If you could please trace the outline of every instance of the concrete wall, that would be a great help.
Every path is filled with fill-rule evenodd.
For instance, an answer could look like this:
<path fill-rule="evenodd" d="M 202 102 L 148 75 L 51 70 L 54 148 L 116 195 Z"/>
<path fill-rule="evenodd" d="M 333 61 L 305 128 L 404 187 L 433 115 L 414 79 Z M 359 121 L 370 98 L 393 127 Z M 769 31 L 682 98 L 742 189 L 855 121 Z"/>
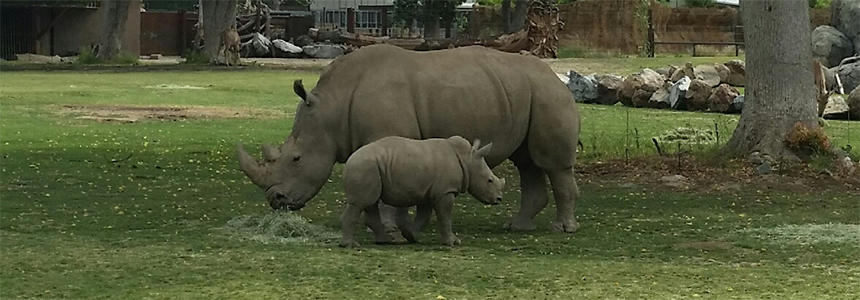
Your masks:
<path fill-rule="evenodd" d="M 53 54 L 60 55 L 66 55 L 78 53 L 81 47 L 94 45 L 98 43 L 104 9 L 71 8 L 58 19 L 54 27 L 53 46 Z M 129 14 L 122 42 L 122 51 L 136 55 L 140 55 L 140 2 L 131 0 L 129 7 Z M 50 55 L 50 34 L 46 34 L 40 41 L 40 54 Z M 37 28 L 47 26 L 50 21 L 50 16 L 40 18 L 41 24 Z M 60 8 L 54 8 L 55 13 L 59 15 Z"/>

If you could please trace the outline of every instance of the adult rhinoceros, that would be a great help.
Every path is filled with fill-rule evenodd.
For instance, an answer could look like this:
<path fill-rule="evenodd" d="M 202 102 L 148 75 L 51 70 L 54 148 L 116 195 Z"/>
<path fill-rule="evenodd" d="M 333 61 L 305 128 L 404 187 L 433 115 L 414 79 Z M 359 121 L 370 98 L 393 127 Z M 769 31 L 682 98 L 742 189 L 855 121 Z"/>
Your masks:
<path fill-rule="evenodd" d="M 573 96 L 548 65 L 533 57 L 501 52 L 478 46 L 428 52 L 416 52 L 389 45 L 366 46 L 337 59 L 327 66 L 314 89 L 308 94 L 299 80 L 294 83 L 294 91 L 302 100 L 297 108 L 292 132 L 280 147 L 264 147 L 265 160 L 257 162 L 238 144 L 238 157 L 241 168 L 251 181 L 264 189 L 270 205 L 274 208 L 300 209 L 315 196 L 327 180 L 336 162 L 342 163 L 361 146 L 387 136 L 399 136 L 416 139 L 443 138 L 458 135 L 470 140 L 480 139 L 494 145 L 486 161 L 492 168 L 507 159 L 512 160 L 521 175 L 521 207 L 517 215 L 505 224 L 506 229 L 535 230 L 534 218 L 548 203 L 546 177 L 550 181 L 554 194 L 557 212 L 551 228 L 556 231 L 575 232 L 579 226 L 574 215 L 574 203 L 578 193 L 573 170 L 580 125 L 580 117 Z M 378 211 L 367 211 L 366 220 L 374 218 Z"/>

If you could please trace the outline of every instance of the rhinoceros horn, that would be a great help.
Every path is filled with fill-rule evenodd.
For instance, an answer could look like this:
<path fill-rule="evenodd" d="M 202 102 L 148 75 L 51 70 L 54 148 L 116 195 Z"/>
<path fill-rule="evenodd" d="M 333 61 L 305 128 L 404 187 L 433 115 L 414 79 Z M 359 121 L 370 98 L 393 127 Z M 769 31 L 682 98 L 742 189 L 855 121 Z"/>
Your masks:
<path fill-rule="evenodd" d="M 264 188 L 267 171 L 266 173 L 266 167 L 262 166 L 250 155 L 246 152 L 241 143 L 237 143 L 237 150 L 239 163 L 242 170 L 251 180 L 255 184 Z"/>
<path fill-rule="evenodd" d="M 269 162 L 273 162 L 279 158 L 281 153 L 279 148 L 273 145 L 269 144 L 261 143 L 261 146 L 264 159 Z"/>

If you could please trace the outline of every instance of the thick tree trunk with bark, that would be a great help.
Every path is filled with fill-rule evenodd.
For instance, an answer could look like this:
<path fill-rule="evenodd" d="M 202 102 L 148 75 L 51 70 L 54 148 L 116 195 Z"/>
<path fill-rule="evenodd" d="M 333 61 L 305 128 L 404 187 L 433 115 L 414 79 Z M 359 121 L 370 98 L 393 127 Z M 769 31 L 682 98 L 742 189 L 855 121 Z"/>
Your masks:
<path fill-rule="evenodd" d="M 116 58 L 121 52 L 122 39 L 125 31 L 129 7 L 131 0 L 101 0 L 102 18 L 101 28 L 98 51 L 97 56 L 100 60 L 106 61 Z"/>
<path fill-rule="evenodd" d="M 786 147 L 785 139 L 797 122 L 803 122 L 809 129 L 818 127 L 814 97 L 811 49 L 811 33 L 807 0 L 745 0 L 740 2 L 744 28 L 744 39 L 746 43 L 746 93 L 745 106 L 734 134 L 724 149 L 733 154 L 744 156 L 754 151 L 758 151 L 779 159 L 796 158 L 795 154 Z"/>
<path fill-rule="evenodd" d="M 501 7 L 501 12 L 502 30 L 504 34 L 509 34 L 514 32 L 510 30 L 510 20 L 511 14 L 510 10 L 511 6 L 511 0 L 502 0 Z"/>
<path fill-rule="evenodd" d="M 531 0 L 515 0 L 515 7 L 511 17 L 510 18 L 510 32 L 515 32 L 522 29 L 526 26 L 527 13 Z"/>
<path fill-rule="evenodd" d="M 219 52 L 221 44 L 221 33 L 225 30 L 235 28 L 236 24 L 237 4 L 237 0 L 203 0 L 201 10 L 203 13 L 204 43 L 203 52 L 206 57 L 208 57 L 210 62 L 216 63 L 220 61 L 226 61 L 224 55 Z"/>

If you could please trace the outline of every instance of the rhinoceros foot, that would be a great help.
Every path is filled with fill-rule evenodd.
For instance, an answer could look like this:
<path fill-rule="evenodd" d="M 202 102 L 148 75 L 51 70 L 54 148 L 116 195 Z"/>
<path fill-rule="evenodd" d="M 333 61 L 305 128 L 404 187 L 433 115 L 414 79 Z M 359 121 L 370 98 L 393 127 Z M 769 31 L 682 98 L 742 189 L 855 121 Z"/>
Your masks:
<path fill-rule="evenodd" d="M 532 231 L 536 229 L 536 226 L 533 220 L 529 219 L 521 219 L 516 217 L 512 219 L 505 223 L 504 228 L 508 230 L 527 231 Z"/>
<path fill-rule="evenodd" d="M 563 232 L 572 233 L 578 230 L 580 226 L 578 222 L 574 219 L 564 219 L 553 222 L 551 230 L 555 232 Z"/>

